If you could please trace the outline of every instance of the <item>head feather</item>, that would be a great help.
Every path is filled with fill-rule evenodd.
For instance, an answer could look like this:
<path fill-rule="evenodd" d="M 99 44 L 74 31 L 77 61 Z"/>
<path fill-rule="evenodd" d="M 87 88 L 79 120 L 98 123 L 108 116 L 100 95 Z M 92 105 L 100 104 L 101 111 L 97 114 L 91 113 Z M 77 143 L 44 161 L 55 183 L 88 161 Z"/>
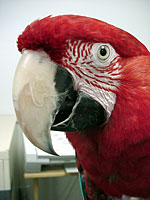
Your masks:
<path fill-rule="evenodd" d="M 27 26 L 23 33 L 19 36 L 18 41 L 18 48 L 20 52 L 23 49 L 30 49 L 34 50 L 39 49 L 45 50 L 55 61 L 59 61 L 62 58 L 66 40 L 81 40 L 95 43 L 96 42 L 100 42 L 107 43 L 111 44 L 118 54 L 123 57 L 132 57 L 142 55 L 148 55 L 149 52 L 144 45 L 133 36 L 127 32 L 124 31 L 116 27 L 96 19 L 91 18 L 83 16 L 73 15 L 64 15 L 60 16 L 53 17 L 49 16 L 40 20 L 37 20 Z"/>

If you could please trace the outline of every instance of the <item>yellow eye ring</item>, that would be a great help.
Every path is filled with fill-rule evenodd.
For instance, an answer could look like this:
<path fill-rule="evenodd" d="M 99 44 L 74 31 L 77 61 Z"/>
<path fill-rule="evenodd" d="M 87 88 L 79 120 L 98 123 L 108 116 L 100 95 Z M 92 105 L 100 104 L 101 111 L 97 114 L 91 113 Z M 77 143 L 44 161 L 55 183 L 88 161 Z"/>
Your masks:
<path fill-rule="evenodd" d="M 108 58 L 110 55 L 110 48 L 106 45 L 101 45 L 98 49 L 97 54 L 98 58 L 103 61 L 105 61 L 107 58 L 108 60 Z"/>

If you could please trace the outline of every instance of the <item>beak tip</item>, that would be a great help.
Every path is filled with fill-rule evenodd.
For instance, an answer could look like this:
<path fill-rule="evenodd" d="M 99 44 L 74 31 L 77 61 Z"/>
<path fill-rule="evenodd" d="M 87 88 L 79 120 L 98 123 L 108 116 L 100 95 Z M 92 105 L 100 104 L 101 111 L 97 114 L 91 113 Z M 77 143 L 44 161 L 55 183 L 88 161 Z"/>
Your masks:
<path fill-rule="evenodd" d="M 54 149 L 53 146 L 51 138 L 49 133 L 45 134 L 49 136 L 49 137 L 40 138 L 40 139 L 35 138 L 35 137 L 31 139 L 30 137 L 29 140 L 32 141 L 33 145 L 34 145 L 43 151 L 49 154 L 51 154 L 55 156 L 59 156 L 58 155 Z"/>
<path fill-rule="evenodd" d="M 51 143 L 49 141 L 47 148 L 42 148 L 40 149 L 46 152 L 46 153 L 51 154 L 54 156 L 59 156 L 55 151 Z"/>

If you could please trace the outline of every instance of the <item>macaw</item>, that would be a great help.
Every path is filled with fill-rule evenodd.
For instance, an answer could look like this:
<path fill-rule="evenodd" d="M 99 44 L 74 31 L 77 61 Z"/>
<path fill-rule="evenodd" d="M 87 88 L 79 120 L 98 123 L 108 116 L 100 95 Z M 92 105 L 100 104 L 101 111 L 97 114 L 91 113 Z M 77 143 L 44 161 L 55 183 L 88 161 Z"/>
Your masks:
<path fill-rule="evenodd" d="M 49 16 L 35 21 L 28 25 L 19 37 L 17 42 L 18 48 L 22 55 L 17 67 L 14 80 L 13 93 L 13 99 L 17 117 L 20 125 L 26 135 L 33 144 L 45 151 L 56 154 L 51 144 L 50 130 L 62 131 L 66 132 L 66 136 L 76 151 L 78 168 L 82 179 L 82 187 L 85 188 L 86 198 L 90 200 L 107 199 L 107 195 L 119 198 L 128 196 L 146 198 L 150 197 L 150 86 L 150 54 L 148 50 L 142 43 L 129 33 L 114 26 L 93 18 L 75 15 L 64 15 L 60 16 Z"/>

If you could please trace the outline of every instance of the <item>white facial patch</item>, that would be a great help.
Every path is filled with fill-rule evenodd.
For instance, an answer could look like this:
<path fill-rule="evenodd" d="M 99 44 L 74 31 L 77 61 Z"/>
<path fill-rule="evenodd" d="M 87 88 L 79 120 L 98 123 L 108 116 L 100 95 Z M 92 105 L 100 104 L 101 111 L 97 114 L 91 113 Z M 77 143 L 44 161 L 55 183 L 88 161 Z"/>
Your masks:
<path fill-rule="evenodd" d="M 119 61 L 120 57 L 119 56 L 110 44 L 84 42 L 79 40 L 80 41 L 73 41 L 69 40 L 67 43 L 67 49 L 66 54 L 63 58 L 63 62 L 68 70 L 72 75 L 74 79 L 74 89 L 81 91 L 90 96 L 98 102 L 103 106 L 107 113 L 108 120 L 114 108 L 116 101 L 116 96 L 115 91 L 118 91 L 120 72 L 123 66 L 120 66 Z M 101 60 L 98 56 L 98 51 L 100 46 L 105 45 L 109 50 L 109 57 L 105 60 Z"/>

